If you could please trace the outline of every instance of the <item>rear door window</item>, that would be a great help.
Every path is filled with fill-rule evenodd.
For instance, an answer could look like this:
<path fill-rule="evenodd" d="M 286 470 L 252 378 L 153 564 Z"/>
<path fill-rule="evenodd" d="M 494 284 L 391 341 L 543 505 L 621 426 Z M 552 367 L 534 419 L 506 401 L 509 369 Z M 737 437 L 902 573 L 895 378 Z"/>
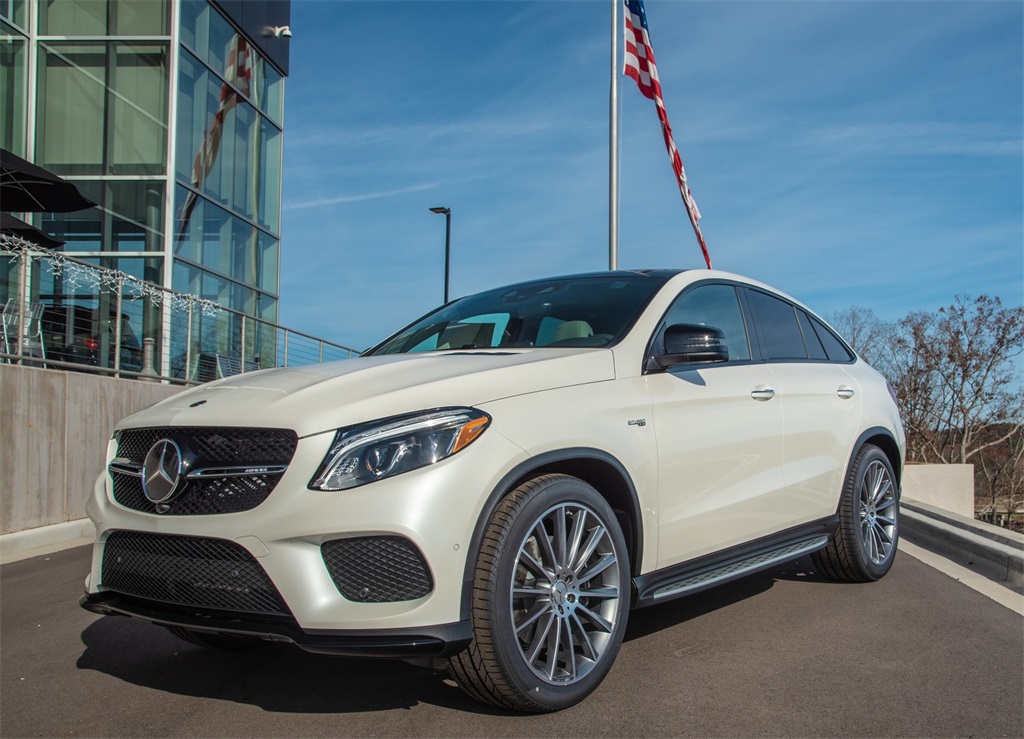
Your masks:
<path fill-rule="evenodd" d="M 757 290 L 748 290 L 748 297 L 750 306 L 760 330 L 762 341 L 762 350 L 767 360 L 792 360 L 807 359 L 808 355 L 794 306 L 787 302 Z"/>

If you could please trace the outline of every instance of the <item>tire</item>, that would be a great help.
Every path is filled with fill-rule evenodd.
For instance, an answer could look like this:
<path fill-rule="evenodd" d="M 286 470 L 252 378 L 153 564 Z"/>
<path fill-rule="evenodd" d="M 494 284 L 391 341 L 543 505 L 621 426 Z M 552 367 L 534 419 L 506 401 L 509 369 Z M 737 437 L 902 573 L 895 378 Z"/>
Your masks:
<path fill-rule="evenodd" d="M 167 630 L 179 638 L 194 645 L 226 651 L 243 651 L 264 645 L 264 641 L 255 637 L 196 631 L 183 627 L 166 626 Z"/>
<path fill-rule="evenodd" d="M 839 512 L 840 526 L 826 547 L 812 555 L 815 564 L 819 571 L 834 580 L 854 582 L 869 582 L 878 580 L 888 572 L 895 558 L 899 535 L 899 494 L 891 464 L 880 448 L 866 444 L 856 456 L 844 484 Z"/>
<path fill-rule="evenodd" d="M 521 485 L 501 501 L 484 534 L 473 584 L 472 617 L 473 639 L 469 647 L 449 660 L 449 672 L 462 689 L 475 699 L 501 707 L 535 713 L 560 710 L 576 704 L 592 692 L 607 675 L 622 642 L 631 595 L 628 556 L 622 532 L 608 503 L 589 485 L 576 478 L 563 475 L 545 475 Z"/>

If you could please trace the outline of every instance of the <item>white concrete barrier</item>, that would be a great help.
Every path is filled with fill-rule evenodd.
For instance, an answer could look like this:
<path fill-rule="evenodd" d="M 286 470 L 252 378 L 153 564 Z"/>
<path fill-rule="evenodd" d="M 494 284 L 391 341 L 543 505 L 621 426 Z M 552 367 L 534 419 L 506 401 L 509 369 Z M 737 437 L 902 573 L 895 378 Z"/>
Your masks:
<path fill-rule="evenodd" d="M 108 442 L 115 424 L 122 418 L 181 391 L 183 387 L 79 373 L 0 364 L 0 535 L 83 519 L 87 496 L 104 466 Z"/>
<path fill-rule="evenodd" d="M 923 503 L 970 518 L 974 518 L 974 467 L 970 464 L 907 464 L 904 469 L 902 484 L 902 499 Z"/>

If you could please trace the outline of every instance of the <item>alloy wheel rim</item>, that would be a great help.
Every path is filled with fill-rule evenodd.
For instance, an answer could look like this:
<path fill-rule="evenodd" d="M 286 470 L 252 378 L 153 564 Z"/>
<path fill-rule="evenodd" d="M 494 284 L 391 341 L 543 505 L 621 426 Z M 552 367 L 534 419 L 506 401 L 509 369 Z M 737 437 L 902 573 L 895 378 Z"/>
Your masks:
<path fill-rule="evenodd" d="M 620 618 L 620 582 L 617 551 L 607 525 L 590 507 L 576 503 L 564 503 L 551 508 L 536 519 L 518 549 L 510 591 L 510 614 L 517 645 L 524 663 L 539 678 L 548 684 L 565 685 L 576 683 L 592 671 L 612 647 L 612 637 Z"/>
<path fill-rule="evenodd" d="M 860 539 L 866 555 L 874 565 L 883 565 L 892 554 L 895 539 L 896 511 L 895 486 L 887 467 L 881 461 L 873 460 L 860 478 L 859 490 L 860 506 Z"/>

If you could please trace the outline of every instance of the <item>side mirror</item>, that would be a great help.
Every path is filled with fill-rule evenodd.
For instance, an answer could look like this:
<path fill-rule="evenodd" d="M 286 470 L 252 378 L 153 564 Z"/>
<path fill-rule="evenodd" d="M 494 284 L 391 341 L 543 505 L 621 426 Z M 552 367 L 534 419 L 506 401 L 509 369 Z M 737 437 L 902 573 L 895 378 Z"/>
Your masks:
<path fill-rule="evenodd" d="M 692 324 L 676 324 L 666 327 L 664 335 L 664 353 L 652 357 L 658 368 L 664 369 L 680 364 L 715 363 L 728 361 L 729 356 L 727 344 L 724 333 L 719 328 Z"/>

